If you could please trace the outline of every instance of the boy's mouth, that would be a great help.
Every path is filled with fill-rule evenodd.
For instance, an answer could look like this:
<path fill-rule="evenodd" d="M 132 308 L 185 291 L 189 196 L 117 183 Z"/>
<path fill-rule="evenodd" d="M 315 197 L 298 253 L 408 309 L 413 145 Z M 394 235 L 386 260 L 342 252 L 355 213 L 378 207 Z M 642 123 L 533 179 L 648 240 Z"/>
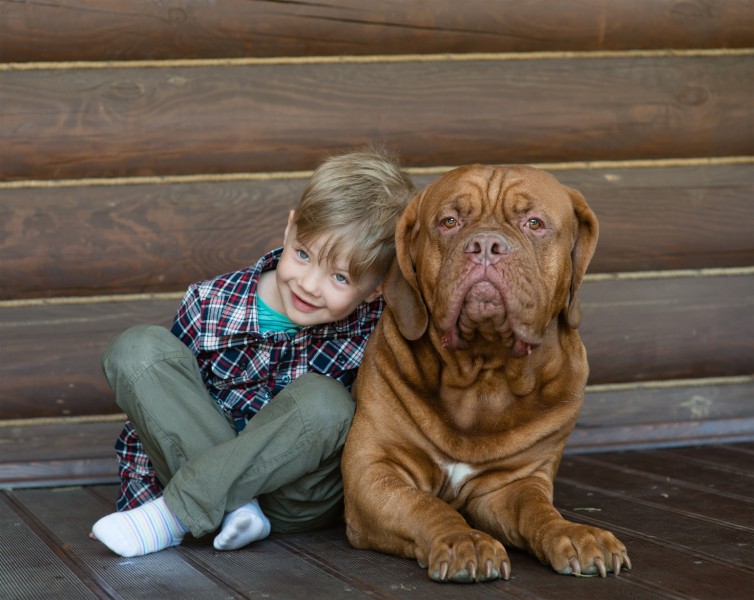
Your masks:
<path fill-rule="evenodd" d="M 295 308 L 301 312 L 308 313 L 314 312 L 320 308 L 306 301 L 299 296 L 295 293 L 291 291 L 292 302 Z"/>

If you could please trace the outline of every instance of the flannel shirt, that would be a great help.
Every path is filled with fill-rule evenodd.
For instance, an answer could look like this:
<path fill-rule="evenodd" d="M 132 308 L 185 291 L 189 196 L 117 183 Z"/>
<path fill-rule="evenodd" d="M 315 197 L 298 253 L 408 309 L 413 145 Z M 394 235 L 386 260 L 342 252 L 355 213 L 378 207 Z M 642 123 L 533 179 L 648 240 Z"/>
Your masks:
<path fill-rule="evenodd" d="M 295 378 L 307 372 L 315 372 L 334 377 L 350 390 L 363 357 L 365 345 L 384 307 L 382 298 L 360 304 L 353 313 L 341 321 L 303 328 L 295 333 L 275 332 L 260 332 L 258 325 L 255 291 L 260 274 L 277 266 L 282 250 L 278 248 L 262 257 L 254 266 L 190 285 L 170 330 L 196 355 L 202 377 L 208 390 L 221 410 L 230 415 L 238 431 L 283 388 Z M 131 423 L 127 422 L 115 445 L 122 487 L 116 505 L 118 510 L 130 509 L 162 495 L 162 486 Z"/>

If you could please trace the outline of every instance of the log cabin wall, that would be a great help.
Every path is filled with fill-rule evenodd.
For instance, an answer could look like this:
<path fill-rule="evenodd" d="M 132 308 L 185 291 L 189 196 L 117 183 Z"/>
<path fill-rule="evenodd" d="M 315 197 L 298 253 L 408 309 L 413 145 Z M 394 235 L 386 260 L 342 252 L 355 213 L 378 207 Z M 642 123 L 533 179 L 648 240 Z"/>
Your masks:
<path fill-rule="evenodd" d="M 243 0 L 175 0 L 135 3 L 125 0 L 0 1 L 0 487 L 113 480 L 116 468 L 111 445 L 123 421 L 98 363 L 111 337 L 135 322 L 168 324 L 188 283 L 244 266 L 280 242 L 287 212 L 296 202 L 311 170 L 325 155 L 380 142 L 400 152 L 418 187 L 455 165 L 535 163 L 583 193 L 601 221 L 601 239 L 582 292 L 583 333 L 592 371 L 584 409 L 569 446 L 570 452 L 754 439 L 754 3 L 743 0 L 465 0 L 290 2 Z"/>

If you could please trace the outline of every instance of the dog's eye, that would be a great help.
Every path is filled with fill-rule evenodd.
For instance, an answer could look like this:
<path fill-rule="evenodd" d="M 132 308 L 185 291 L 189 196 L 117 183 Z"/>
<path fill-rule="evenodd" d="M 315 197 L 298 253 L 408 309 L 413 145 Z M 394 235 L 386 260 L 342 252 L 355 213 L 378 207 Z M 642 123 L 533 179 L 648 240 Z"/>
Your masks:
<path fill-rule="evenodd" d="M 541 229 L 544 225 L 544 224 L 540 219 L 536 218 L 530 218 L 527 222 L 527 224 L 526 224 L 528 228 L 535 231 Z"/>
<path fill-rule="evenodd" d="M 447 217 L 441 221 L 441 225 L 447 229 L 452 229 L 458 226 L 458 221 L 453 217 Z"/>

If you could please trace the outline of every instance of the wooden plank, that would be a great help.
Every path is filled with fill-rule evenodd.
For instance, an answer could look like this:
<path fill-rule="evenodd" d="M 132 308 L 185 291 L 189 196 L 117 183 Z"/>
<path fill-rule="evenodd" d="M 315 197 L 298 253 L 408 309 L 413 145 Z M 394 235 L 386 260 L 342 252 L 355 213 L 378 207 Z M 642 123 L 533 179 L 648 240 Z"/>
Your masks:
<path fill-rule="evenodd" d="M 0 350 L 0 379 L 3 383 L 0 393 L 0 418 L 11 418 L 111 414 L 119 412 L 108 384 L 100 368 L 101 356 L 115 335 L 131 325 L 149 322 L 169 327 L 180 299 L 137 302 L 104 302 L 95 304 L 30 306 L 17 309 L 0 309 L 0 336 L 3 340 Z"/>
<path fill-rule="evenodd" d="M 272 537 L 253 544 L 251 551 L 229 552 L 216 552 L 211 550 L 210 537 L 182 545 L 181 551 L 198 565 L 202 566 L 217 579 L 234 582 L 234 586 L 250 594 L 244 598 L 276 598 L 296 600 L 308 600 L 312 598 L 323 598 L 335 600 L 365 600 L 375 597 L 374 592 L 380 593 L 380 589 L 370 589 L 351 569 L 333 570 L 326 560 L 307 560 L 308 557 L 290 551 L 287 545 L 278 543 L 277 536 Z M 344 532 L 338 528 L 338 535 L 343 536 Z M 309 536 L 318 534 L 305 534 Z"/>
<path fill-rule="evenodd" d="M 655 450 L 639 452 L 604 453 L 589 456 L 589 461 L 611 466 L 621 470 L 628 470 L 632 473 L 640 473 L 646 478 L 665 485 L 678 481 L 685 487 L 698 488 L 708 492 L 750 500 L 754 495 L 754 474 L 751 470 L 752 461 L 748 464 L 749 469 L 732 469 L 723 461 L 713 463 L 701 464 L 691 461 L 680 460 L 677 452 L 666 450 Z M 714 447 L 704 446 L 705 453 L 715 451 Z"/>
<path fill-rule="evenodd" d="M 681 461 L 687 461 L 697 465 L 706 466 L 710 464 L 719 464 L 723 465 L 738 477 L 747 473 L 750 477 L 754 463 L 754 444 L 749 444 L 749 450 L 745 444 L 733 446 L 717 446 L 701 448 L 679 448 L 666 451 L 674 458 Z"/>
<path fill-rule="evenodd" d="M 582 332 L 590 359 L 592 384 L 603 383 L 750 375 L 754 357 L 754 323 L 750 318 L 754 301 L 754 274 L 737 276 L 732 275 L 586 282 L 582 288 L 583 310 Z M 130 325 L 142 322 L 169 325 L 179 301 L 177 297 L 172 299 L 65 304 L 47 304 L 0 308 L 0 334 L 5 342 L 0 347 L 0 379 L 4 381 L 0 394 L 0 418 L 8 419 L 45 416 L 104 414 L 118 412 L 99 365 L 101 355 L 113 337 Z M 655 396 L 637 392 L 637 396 L 650 402 Z M 678 409 L 670 400 L 669 413 Z"/>
<path fill-rule="evenodd" d="M 754 377 L 748 376 L 727 381 L 719 379 L 684 381 L 670 381 L 620 385 L 588 386 L 583 407 L 576 428 L 569 439 L 566 450 L 569 455 L 610 451 L 685 446 L 691 444 L 706 444 L 754 440 L 754 411 L 750 402 L 754 389 Z"/>
<path fill-rule="evenodd" d="M 0 190 L 0 229 L 3 233 L 0 245 L 0 294 L 1 298 L 70 295 L 154 292 L 184 290 L 191 282 L 231 271 L 252 263 L 265 252 L 281 244 L 288 212 L 297 203 L 306 180 L 285 180 L 215 184 L 180 184 Z"/>
<path fill-rule="evenodd" d="M 723 54 L 719 56 L 623 56 L 579 59 L 557 58 L 466 60 L 439 55 L 431 60 L 244 65 L 179 67 L 10 70 L 0 71 L 0 178 L 8 180 L 296 170 L 313 168 L 325 154 L 369 143 L 385 143 L 401 153 L 409 165 L 427 166 L 473 162 L 494 163 L 754 155 L 754 113 L 747 109 L 754 94 L 754 54 Z"/>
<path fill-rule="evenodd" d="M 675 517 L 679 520 L 700 521 L 722 525 L 726 530 L 754 534 L 754 503 L 750 497 L 721 494 L 716 490 L 693 484 L 688 484 L 677 477 L 658 482 L 656 477 L 646 476 L 639 470 L 626 469 L 581 456 L 571 456 L 564 460 L 558 472 L 558 478 L 565 482 L 591 481 L 594 492 L 597 488 L 607 491 L 611 496 L 627 498 L 646 507 L 656 507 L 668 514 L 668 518 Z M 754 570 L 754 557 L 748 548 L 740 547 L 726 551 L 732 552 L 726 558 L 733 559 Z M 719 473 L 711 477 L 708 473 L 705 483 L 712 483 L 720 478 Z M 749 491 L 754 491 L 754 479 L 750 479 Z M 680 532 L 678 537 L 689 534 Z"/>
<path fill-rule="evenodd" d="M 583 288 L 582 305 L 584 316 L 580 331 L 588 352 L 592 384 L 673 379 L 687 379 L 722 376 L 750 375 L 754 364 L 754 318 L 754 273 L 738 276 L 683 277 L 663 279 L 589 281 Z"/>
<path fill-rule="evenodd" d="M 0 532 L 3 542 L 0 546 L 0 562 L 3 566 L 3 573 L 0 582 L 0 593 L 3 598 L 11 599 L 32 598 L 40 600 L 54 600 L 59 598 L 94 599 L 100 597 L 89 589 L 68 566 L 65 561 L 43 542 L 34 531 L 12 509 L 6 495 L 2 494 L 0 498 Z M 38 573 L 44 573 L 45 577 L 40 577 Z"/>
<path fill-rule="evenodd" d="M 618 427 L 626 425 L 649 425 L 661 423 L 748 418 L 754 418 L 754 403 L 749 401 L 754 395 L 754 375 L 725 379 L 716 378 L 710 379 L 659 381 L 643 383 L 589 386 L 579 425 L 586 428 L 601 427 Z"/>
<path fill-rule="evenodd" d="M 325 4 L 309 0 L 292 3 L 255 0 L 224 0 L 220 3 L 203 0 L 167 1 L 142 5 L 123 0 L 61 0 L 54 2 L 33 0 L 7 3 L 0 15 L 3 43 L 0 47 L 0 61 L 111 60 L 304 55 L 533 51 L 538 50 L 586 50 L 660 48 L 728 48 L 752 46 L 754 10 L 750 3 L 728 0 L 699 5 L 672 0 L 635 0 L 630 6 L 621 0 L 589 0 L 566 5 L 555 0 L 467 0 L 461 11 L 453 0 L 422 0 L 410 2 L 342 0 Z"/>
<path fill-rule="evenodd" d="M 638 450 L 657 448 L 670 448 L 697 444 L 701 445 L 750 441 L 754 439 L 754 418 L 740 418 L 709 420 L 667 422 L 659 421 L 653 424 L 594 427 L 577 427 L 569 438 L 566 452 L 570 454 L 582 454 L 611 451 Z"/>
<path fill-rule="evenodd" d="M 0 299 L 174 291 L 186 288 L 189 283 L 242 267 L 281 242 L 287 214 L 299 198 L 308 179 L 279 177 L 262 180 L 222 182 L 88 186 L 0 189 Z M 601 229 L 598 251 L 589 267 L 589 273 L 625 271 L 735 267 L 754 265 L 754 240 L 750 225 L 754 220 L 754 163 L 734 165 L 671 167 L 572 169 L 552 171 L 564 183 L 581 191 L 599 217 Z M 419 189 L 439 175 L 416 174 L 412 176 Z"/>
<path fill-rule="evenodd" d="M 22 425 L 10 426 L 0 421 L 0 489 L 100 484 L 117 481 L 118 463 L 113 447 L 116 439 L 122 429 L 124 419 L 74 422 L 62 421 L 53 422 L 37 418 L 38 424 L 26 422 Z"/>
<path fill-rule="evenodd" d="M 87 492 L 85 488 L 66 488 L 52 493 L 48 490 L 20 490 L 12 493 L 18 505 L 22 506 L 29 520 L 45 535 L 53 539 L 69 559 L 78 565 L 81 572 L 80 577 L 90 581 L 92 587 L 100 588 L 101 597 L 120 598 L 160 598 L 213 599 L 244 598 L 230 586 L 207 575 L 205 571 L 184 558 L 179 550 L 169 549 L 144 559 L 124 559 L 108 550 L 104 545 L 89 539 L 87 534 L 96 520 L 114 510 L 98 497 Z"/>

